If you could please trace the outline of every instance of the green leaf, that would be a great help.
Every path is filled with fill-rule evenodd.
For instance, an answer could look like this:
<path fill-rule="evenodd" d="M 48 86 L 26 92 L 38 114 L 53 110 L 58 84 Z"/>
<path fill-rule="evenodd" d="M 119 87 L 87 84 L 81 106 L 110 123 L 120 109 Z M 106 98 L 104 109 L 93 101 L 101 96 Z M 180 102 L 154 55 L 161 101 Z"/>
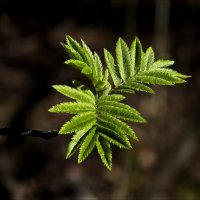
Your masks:
<path fill-rule="evenodd" d="M 83 92 L 88 95 L 93 99 L 95 99 L 95 97 L 92 91 L 90 90 L 84 85 L 79 81 L 77 80 L 73 80 L 72 82 L 76 89 Z"/>
<path fill-rule="evenodd" d="M 187 76 L 177 72 L 177 71 L 167 68 L 161 68 L 156 70 L 161 70 L 162 72 L 167 73 L 170 75 L 180 79 L 185 79 L 190 77 L 191 76 Z"/>
<path fill-rule="evenodd" d="M 92 51 L 90 49 L 83 40 L 81 40 L 82 44 L 83 52 L 84 50 L 85 62 L 91 67 L 93 67 L 94 63 L 94 59 Z"/>
<path fill-rule="evenodd" d="M 108 81 L 108 70 L 106 69 L 105 73 L 101 81 L 97 82 L 99 83 L 95 85 L 95 87 L 96 91 L 100 91 L 105 90 L 110 88 L 110 85 Z"/>
<path fill-rule="evenodd" d="M 136 76 L 135 80 L 137 81 L 138 79 L 138 77 L 141 82 L 144 80 L 145 82 L 145 77 L 149 77 L 150 78 L 148 82 L 151 84 L 168 85 L 172 85 L 177 83 L 181 83 L 186 82 L 180 78 L 176 76 L 176 73 L 173 73 L 172 70 L 169 70 L 164 68 L 162 69 L 158 69 L 146 71 L 141 73 L 141 76 L 140 73 Z"/>
<path fill-rule="evenodd" d="M 87 67 L 86 67 L 82 69 L 81 72 L 86 75 L 90 75 L 89 76 L 93 73 L 92 72 L 91 68 Z"/>
<path fill-rule="evenodd" d="M 67 149 L 66 158 L 68 158 L 72 156 L 78 149 L 82 143 L 85 137 L 86 134 L 87 136 L 87 132 L 91 129 L 91 127 L 87 127 L 87 129 L 83 129 L 79 131 L 76 132 L 73 136 L 69 144 Z"/>
<path fill-rule="evenodd" d="M 70 36 L 68 34 L 66 37 L 66 42 L 69 47 L 73 49 L 74 49 L 74 51 L 78 52 L 81 56 L 84 62 L 85 60 L 85 54 L 83 49 L 79 43 L 74 39 Z"/>
<path fill-rule="evenodd" d="M 97 79 L 97 83 L 99 80 L 102 80 L 103 74 L 103 69 L 101 61 L 97 53 L 95 51 L 94 56 L 94 78 Z"/>
<path fill-rule="evenodd" d="M 103 90 L 105 90 L 105 89 L 107 85 L 107 83 L 103 81 L 99 81 L 98 84 L 95 85 L 95 89 L 98 93 L 99 92 Z"/>
<path fill-rule="evenodd" d="M 67 64 L 71 65 L 75 68 L 81 70 L 82 73 L 86 75 L 88 75 L 92 74 L 92 70 L 91 69 L 85 62 L 77 60 L 69 59 L 71 60 L 68 60 L 64 63 Z"/>
<path fill-rule="evenodd" d="M 104 49 L 104 55 L 107 67 L 112 78 L 113 82 L 116 87 L 120 85 L 121 81 L 121 79 L 119 78 L 117 70 L 115 66 L 114 59 L 110 52 L 108 50 Z"/>
<path fill-rule="evenodd" d="M 91 152 L 95 146 L 96 144 L 96 142 L 98 138 L 98 134 L 96 132 L 96 127 L 93 127 L 89 132 L 87 136 L 84 140 L 80 148 L 80 150 L 78 158 L 78 162 L 79 164 L 85 160 Z"/>
<path fill-rule="evenodd" d="M 71 120 L 65 123 L 61 128 L 59 132 L 59 134 L 65 134 L 78 131 L 84 129 L 86 129 L 93 126 L 96 122 L 96 114 L 93 112 L 86 112 L 88 113 L 83 113 L 79 115 L 74 116 Z"/>
<path fill-rule="evenodd" d="M 152 48 L 153 47 L 149 47 L 146 51 L 145 56 L 145 70 L 148 70 L 150 66 L 154 63 L 155 57 L 154 52 Z"/>
<path fill-rule="evenodd" d="M 172 85 L 180 83 L 184 83 L 189 77 L 169 68 L 175 63 L 171 60 L 163 60 L 159 59 L 155 61 L 155 55 L 151 46 L 145 51 L 142 50 L 142 46 L 137 36 L 132 43 L 130 49 L 122 38 L 119 38 L 116 44 L 116 59 L 112 56 L 108 50 L 104 49 L 104 56 L 107 69 L 103 70 L 102 62 L 96 52 L 93 53 L 83 40 L 79 43 L 67 34 L 66 39 L 66 44 L 61 43 L 70 57 L 65 63 L 70 65 L 79 70 L 89 78 L 91 82 L 92 90 L 90 90 L 77 80 L 73 81 L 74 87 L 63 85 L 55 85 L 53 86 L 58 92 L 76 101 L 60 103 L 49 109 L 49 112 L 58 112 L 72 114 L 77 114 L 71 120 L 65 123 L 60 129 L 59 134 L 66 134 L 74 132 L 67 149 L 66 156 L 68 158 L 79 149 L 78 163 L 83 162 L 96 146 L 102 161 L 107 168 L 111 171 L 112 163 L 112 159 L 111 144 L 115 145 L 121 148 L 130 149 L 131 145 L 129 137 L 135 140 L 139 140 L 131 127 L 122 120 L 127 120 L 135 122 L 146 122 L 145 120 L 137 110 L 121 102 L 126 97 L 118 93 L 133 93 L 136 91 L 155 93 L 147 84 L 168 85 Z M 112 89 L 108 79 L 110 74 L 115 87 Z"/>
<path fill-rule="evenodd" d="M 132 43 L 130 49 L 130 53 L 132 61 L 133 69 L 131 70 L 134 70 L 134 74 L 136 74 L 140 71 L 142 60 L 142 55 L 143 51 L 142 50 L 142 46 L 138 38 L 136 37 L 134 41 Z"/>
<path fill-rule="evenodd" d="M 99 91 L 107 89 L 107 91 L 110 87 L 110 85 L 108 82 L 108 72 L 106 72 L 104 76 L 103 73 L 103 69 L 101 61 L 99 57 L 95 52 L 93 56 L 93 54 L 89 47 L 87 45 L 82 39 L 80 44 L 75 40 L 69 36 L 66 37 L 67 45 L 64 45 L 65 48 L 67 52 L 69 52 L 71 58 L 74 58 L 69 60 L 68 59 L 65 63 L 73 66 L 77 69 L 78 69 L 90 79 L 96 90 L 97 91 Z"/>
<path fill-rule="evenodd" d="M 113 89 L 112 92 L 115 93 L 134 93 L 136 92 L 132 89 L 122 88 L 123 89 L 115 88 L 117 89 Z"/>
<path fill-rule="evenodd" d="M 63 102 L 65 103 L 61 103 L 56 105 L 49 109 L 49 112 L 63 113 L 76 114 L 80 114 L 80 113 L 92 111 L 95 112 L 95 108 L 94 105 L 90 104 L 91 103 L 73 102 L 68 102 L 70 103 Z"/>
<path fill-rule="evenodd" d="M 179 73 L 175 71 L 174 71 L 176 74 L 176 76 L 182 79 L 186 79 L 192 77 L 190 76 Z"/>
<path fill-rule="evenodd" d="M 111 147 L 108 141 L 101 137 L 99 137 L 96 142 L 96 146 L 99 154 L 104 165 L 110 170 L 112 169 L 112 154 Z"/>
<path fill-rule="evenodd" d="M 125 133 L 118 128 L 112 124 L 110 124 L 105 121 L 98 120 L 100 121 L 98 121 L 98 125 L 100 132 L 101 132 L 107 136 L 110 137 L 112 137 L 113 140 L 113 144 L 118 145 L 114 143 L 114 139 L 116 140 L 115 142 L 117 143 L 121 142 L 122 144 L 123 142 L 127 149 L 128 148 L 132 148 L 131 143 L 130 145 L 129 139 Z M 121 148 L 124 148 L 122 147 L 118 146 Z M 116 133 L 115 135 L 113 134 Z M 118 140 L 120 139 L 121 141 Z M 111 142 L 112 144 L 112 141 L 110 141 Z"/>
<path fill-rule="evenodd" d="M 170 66 L 174 64 L 174 61 L 170 60 L 160 60 L 160 59 L 156 61 L 150 66 L 150 69 L 152 69 L 165 68 Z"/>
<path fill-rule="evenodd" d="M 160 85 L 175 85 L 169 81 L 165 80 L 162 78 L 152 76 L 144 75 L 137 75 L 139 76 L 135 77 L 134 81 L 136 81 L 142 83 L 150 84 L 157 85 L 155 84 Z"/>
<path fill-rule="evenodd" d="M 91 51 L 88 46 L 87 46 L 83 40 L 81 40 L 82 46 L 75 40 L 71 37 L 67 35 L 66 38 L 67 45 L 68 45 L 70 49 L 74 49 L 72 50 L 76 52 L 81 56 L 77 57 L 76 58 L 77 60 L 82 61 L 89 66 L 89 68 L 92 68 L 94 64 L 94 60 L 93 55 Z M 75 56 L 71 57 L 74 58 L 74 57 Z M 87 70 L 88 73 L 88 68 Z M 81 60 L 80 58 L 81 57 Z"/>
<path fill-rule="evenodd" d="M 147 58 L 146 55 L 143 51 L 142 53 L 142 56 L 141 63 L 139 71 L 145 71 L 147 67 L 146 64 L 147 60 L 146 62 Z"/>
<path fill-rule="evenodd" d="M 106 113 L 121 119 L 128 120 L 141 123 L 147 122 L 146 121 L 140 114 L 137 110 L 129 106 L 128 105 L 113 101 L 99 101 L 97 105 L 99 114 L 100 113 Z"/>
<path fill-rule="evenodd" d="M 108 79 L 109 73 L 108 69 L 106 69 L 102 80 L 106 85 L 108 83 Z"/>
<path fill-rule="evenodd" d="M 128 83 L 117 88 L 120 89 L 129 89 L 135 91 L 141 91 L 153 94 L 155 93 L 154 90 L 147 86 L 143 84 L 135 82 L 128 82 Z"/>
<path fill-rule="evenodd" d="M 115 118 L 115 117 L 108 115 L 104 114 L 100 114 L 99 116 L 98 114 L 98 123 L 99 121 L 99 120 L 105 123 L 105 121 L 107 125 L 105 126 L 117 132 L 122 135 L 127 135 L 133 138 L 133 139 L 138 141 L 138 139 L 135 133 L 132 128 L 125 123 L 120 120 Z"/>
<path fill-rule="evenodd" d="M 119 38 L 116 45 L 116 56 L 118 69 L 120 74 L 121 78 L 125 81 L 131 76 L 133 71 L 132 70 L 132 65 L 131 58 L 128 46 L 122 38 Z"/>
<path fill-rule="evenodd" d="M 98 124 L 97 123 L 98 127 L 98 134 L 109 142 L 119 147 L 120 148 L 126 149 L 130 149 L 131 147 L 131 145 L 129 141 L 128 140 L 127 136 L 122 136 L 112 130 L 105 127 L 101 126 Z"/>
<path fill-rule="evenodd" d="M 85 68 L 89 68 L 91 70 L 87 64 L 85 62 L 77 60 L 72 59 L 68 59 L 70 60 L 65 61 L 65 64 L 68 64 L 76 68 L 76 69 L 83 70 Z"/>
<path fill-rule="evenodd" d="M 64 48 L 68 54 L 70 58 L 74 59 L 75 60 L 83 61 L 83 59 L 81 55 L 74 49 L 70 46 L 62 43 L 61 44 Z"/>
<path fill-rule="evenodd" d="M 103 100 L 110 101 L 121 101 L 125 99 L 125 96 L 118 94 L 113 94 L 109 95 L 104 95 L 98 98 L 100 99 L 97 101 L 105 101 Z"/>
<path fill-rule="evenodd" d="M 85 92 L 81 90 L 76 89 L 65 85 L 53 85 L 53 88 L 62 94 L 66 96 L 81 102 L 92 103 L 90 104 L 95 104 L 95 98 L 94 94 L 93 97 Z"/>

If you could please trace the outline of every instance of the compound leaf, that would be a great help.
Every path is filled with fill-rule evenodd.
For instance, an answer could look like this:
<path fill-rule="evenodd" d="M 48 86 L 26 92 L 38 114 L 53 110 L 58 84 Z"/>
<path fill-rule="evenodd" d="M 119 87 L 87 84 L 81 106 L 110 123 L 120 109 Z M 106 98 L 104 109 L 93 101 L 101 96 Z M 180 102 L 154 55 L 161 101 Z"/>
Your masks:
<path fill-rule="evenodd" d="M 76 114 L 60 128 L 59 134 L 63 134 L 74 133 L 68 146 L 66 154 L 66 159 L 73 155 L 79 148 L 78 163 L 83 162 L 96 146 L 99 154 L 104 165 L 110 170 L 112 166 L 112 157 L 111 144 L 121 148 L 128 149 L 132 148 L 129 138 L 139 141 L 131 126 L 128 125 L 124 120 L 141 123 L 146 121 L 137 110 L 126 104 L 121 102 L 126 97 L 119 93 L 133 93 L 136 91 L 154 93 L 154 90 L 148 85 L 173 85 L 186 82 L 189 77 L 169 68 L 175 63 L 171 60 L 164 60 L 160 59 L 156 60 L 152 46 L 143 52 L 142 46 L 138 38 L 136 37 L 129 48 L 125 41 L 121 37 L 117 40 L 115 52 L 116 54 L 115 59 L 108 50 L 104 49 L 104 56 L 107 69 L 103 69 L 102 63 L 97 53 L 92 51 L 82 39 L 80 43 L 67 34 L 66 39 L 66 44 L 61 44 L 71 58 L 64 63 L 71 65 L 85 75 L 90 79 L 93 90 L 90 90 L 77 80 L 73 80 L 74 87 L 63 85 L 53 85 L 54 89 L 75 101 L 72 102 L 64 102 L 56 105 L 50 108 L 49 112 Z M 113 89 L 109 81 L 109 74 L 114 84 Z"/>

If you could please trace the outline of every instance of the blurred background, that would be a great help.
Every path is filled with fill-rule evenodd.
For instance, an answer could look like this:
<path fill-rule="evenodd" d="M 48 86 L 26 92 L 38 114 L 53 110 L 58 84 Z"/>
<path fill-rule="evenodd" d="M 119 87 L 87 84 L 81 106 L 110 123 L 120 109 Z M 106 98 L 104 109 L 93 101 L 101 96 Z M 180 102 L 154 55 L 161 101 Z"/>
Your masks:
<path fill-rule="evenodd" d="M 113 168 L 110 173 L 103 165 L 95 152 L 90 155 L 82 165 L 77 165 L 77 154 L 70 159 L 65 160 L 65 152 L 70 136 L 60 136 L 47 140 L 29 137 L 19 138 L 4 136 L 0 136 L 0 198 L 7 200 L 33 200 L 96 199 L 115 200 L 136 199 L 169 200 L 173 199 L 182 200 L 197 200 L 200 196 L 199 121 L 200 101 L 200 70 L 199 66 L 200 50 L 200 1 L 196 0 L 93 0 L 53 1 L 47 2 L 30 0 L 22 1 L 0 0 L 0 128 L 7 127 L 47 131 L 58 128 L 70 117 L 62 114 L 52 114 L 47 111 L 51 106 L 66 99 L 51 88 L 51 84 L 69 84 L 71 80 L 76 79 L 87 81 L 79 72 L 63 64 L 68 57 L 60 43 L 65 41 L 65 35 L 69 34 L 80 42 L 80 37 L 95 51 L 103 58 L 103 48 L 107 48 L 114 54 L 116 40 L 121 35 L 129 44 L 137 34 L 145 49 L 151 45 L 159 58 L 176 60 L 174 69 L 184 74 L 192 76 L 187 83 L 173 87 L 154 87 L 156 95 L 138 93 L 134 95 L 128 95 L 128 103 L 138 109 L 148 121 L 148 124 L 131 124 L 140 138 L 140 143 L 133 142 L 133 151 L 123 151 L 113 147 Z"/>

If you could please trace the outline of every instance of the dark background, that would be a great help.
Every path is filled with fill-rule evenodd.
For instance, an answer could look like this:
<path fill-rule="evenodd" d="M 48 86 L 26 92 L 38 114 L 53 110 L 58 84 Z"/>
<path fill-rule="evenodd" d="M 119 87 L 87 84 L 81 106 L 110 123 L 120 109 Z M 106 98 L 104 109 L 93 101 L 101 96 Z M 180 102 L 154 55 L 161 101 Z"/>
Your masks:
<path fill-rule="evenodd" d="M 77 71 L 63 64 L 68 57 L 60 43 L 65 41 L 65 34 L 70 35 L 78 40 L 82 39 L 103 58 L 103 47 L 113 52 L 117 38 L 121 35 L 129 44 L 137 34 L 145 49 L 151 45 L 156 52 L 157 57 L 176 60 L 174 69 L 180 72 L 191 76 L 187 83 L 173 87 L 155 87 L 156 95 L 151 95 L 139 93 L 135 95 L 128 95 L 128 102 L 140 111 L 147 120 L 149 124 L 142 125 L 133 124 L 133 128 L 137 132 L 140 142 L 133 144 L 134 148 L 130 151 L 124 151 L 113 148 L 113 168 L 110 173 L 104 166 L 95 152 L 81 165 L 77 165 L 77 154 L 69 160 L 65 160 L 65 152 L 70 136 L 58 136 L 47 141 L 40 138 L 25 137 L 21 138 L 0 136 L 0 199 L 26 200 L 101 199 L 154 199 L 163 200 L 168 199 L 195 200 L 199 199 L 200 191 L 199 126 L 200 70 L 199 66 L 200 50 L 200 2 L 196 0 L 107 0 L 92 0 L 54 1 L 18 1 L 0 0 L 0 127 L 6 127 L 47 131 L 59 128 L 70 116 L 49 113 L 47 109 L 56 103 L 64 101 L 66 99 L 51 88 L 51 84 L 68 84 L 73 79 L 86 80 Z"/>

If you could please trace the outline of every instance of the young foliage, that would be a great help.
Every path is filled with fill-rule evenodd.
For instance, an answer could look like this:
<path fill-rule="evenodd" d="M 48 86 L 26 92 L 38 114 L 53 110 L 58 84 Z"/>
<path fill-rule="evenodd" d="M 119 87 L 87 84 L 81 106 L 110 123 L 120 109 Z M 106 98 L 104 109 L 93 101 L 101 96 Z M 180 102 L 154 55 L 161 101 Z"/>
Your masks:
<path fill-rule="evenodd" d="M 185 80 L 188 76 L 183 75 L 169 68 L 175 63 L 171 60 L 155 60 L 154 50 L 150 46 L 145 53 L 142 49 L 141 43 L 138 38 L 133 41 L 129 50 L 128 46 L 123 39 L 119 38 L 117 42 L 116 49 L 116 61 L 114 61 L 113 57 L 108 50 L 104 50 L 104 54 L 107 65 L 109 65 L 108 69 L 110 73 L 115 87 L 113 91 L 119 93 L 127 92 L 132 93 L 136 91 L 140 91 L 150 93 L 154 93 L 153 89 L 148 85 L 173 85 L 186 82 Z M 110 59 L 113 62 L 109 62 Z"/>
<path fill-rule="evenodd" d="M 68 35 L 66 37 L 66 44 L 62 44 L 65 49 L 68 53 L 70 57 L 71 58 L 64 63 L 68 64 L 81 71 L 81 73 L 85 74 L 91 81 L 94 87 L 97 92 L 102 91 L 104 91 L 104 93 L 108 93 L 107 90 L 110 90 L 110 84 L 108 81 L 108 73 L 107 69 L 103 74 L 103 67 L 100 59 L 96 52 L 92 53 L 92 52 L 88 46 L 87 46 L 83 40 L 82 39 L 80 44 L 74 39 Z"/>
<path fill-rule="evenodd" d="M 59 134 L 73 134 L 66 153 L 66 158 L 71 157 L 75 152 L 79 150 L 78 163 L 83 162 L 96 147 L 98 153 L 102 161 L 110 171 L 112 167 L 112 155 L 111 144 L 121 148 L 128 149 L 132 149 L 130 138 L 134 140 L 139 141 L 131 126 L 124 121 L 130 121 L 138 123 L 147 122 L 136 109 L 122 102 L 126 97 L 121 93 L 133 93 L 136 91 L 151 93 L 155 93 L 150 85 L 173 85 L 186 82 L 185 79 L 189 77 L 169 68 L 175 63 L 171 60 L 155 60 L 155 56 L 152 47 L 143 52 L 142 46 L 138 38 L 134 40 L 129 48 L 125 41 L 120 37 L 116 43 L 115 58 L 108 50 L 104 49 L 104 56 L 107 69 L 103 70 L 102 62 L 96 52 L 92 52 L 82 39 L 80 43 L 67 34 L 65 44 L 62 44 L 70 58 L 65 63 L 74 67 L 89 78 L 95 90 L 94 92 L 78 81 L 74 80 L 73 87 L 62 85 L 54 85 L 53 88 L 62 94 L 72 99 L 72 102 L 64 102 L 56 105 L 49 109 L 49 112 L 73 114 L 71 115 L 75 115 L 60 128 Z M 112 79 L 114 86 L 109 83 L 109 75 Z"/>

